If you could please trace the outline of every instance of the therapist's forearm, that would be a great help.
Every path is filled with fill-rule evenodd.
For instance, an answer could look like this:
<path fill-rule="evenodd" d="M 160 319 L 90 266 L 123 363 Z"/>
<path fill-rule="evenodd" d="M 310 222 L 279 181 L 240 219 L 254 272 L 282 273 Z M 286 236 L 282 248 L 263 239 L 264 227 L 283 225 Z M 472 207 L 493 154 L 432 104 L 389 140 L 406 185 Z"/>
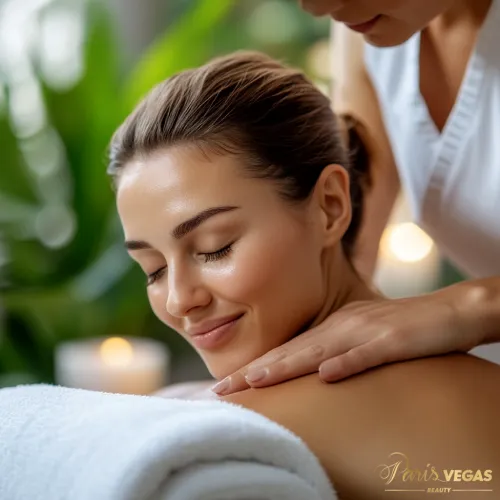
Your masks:
<path fill-rule="evenodd" d="M 492 277 L 483 279 L 467 281 L 454 285 L 449 288 L 455 288 L 458 293 L 457 307 L 462 308 L 465 318 L 472 320 L 472 324 L 477 328 L 480 335 L 480 343 L 484 344 L 500 342 L 500 277 Z"/>

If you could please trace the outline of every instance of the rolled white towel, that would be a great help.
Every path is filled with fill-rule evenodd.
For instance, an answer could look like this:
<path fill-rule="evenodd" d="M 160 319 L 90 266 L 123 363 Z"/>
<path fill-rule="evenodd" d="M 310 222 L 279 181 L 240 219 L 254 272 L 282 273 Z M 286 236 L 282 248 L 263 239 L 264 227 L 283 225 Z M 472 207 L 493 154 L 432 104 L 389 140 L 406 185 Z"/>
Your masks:
<path fill-rule="evenodd" d="M 46 385 L 28 385 L 0 390 L 0 500 L 279 500 L 334 500 L 336 495 L 318 460 L 301 440 L 285 428 L 250 410 L 222 401 L 187 401 L 154 397 L 111 394 Z"/>

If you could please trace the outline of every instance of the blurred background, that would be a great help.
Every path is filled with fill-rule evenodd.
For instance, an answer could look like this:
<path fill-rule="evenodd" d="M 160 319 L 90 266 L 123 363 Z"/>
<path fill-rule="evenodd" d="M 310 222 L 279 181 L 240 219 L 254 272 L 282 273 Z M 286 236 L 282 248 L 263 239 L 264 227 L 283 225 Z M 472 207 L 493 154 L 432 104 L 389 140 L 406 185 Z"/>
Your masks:
<path fill-rule="evenodd" d="M 0 387 L 24 383 L 56 381 L 55 354 L 61 346 L 73 341 L 73 347 L 97 338 L 112 338 L 100 355 L 118 368 L 130 362 L 130 349 L 119 338 L 130 337 L 155 342 L 147 345 L 163 346 L 170 355 L 170 382 L 208 378 L 208 373 L 189 345 L 154 318 L 146 299 L 144 274 L 126 255 L 114 205 L 114 197 L 106 173 L 106 146 L 115 128 L 138 101 L 155 83 L 182 69 L 204 63 L 210 57 L 243 48 L 259 49 L 303 69 L 325 93 L 334 85 L 329 49 L 330 25 L 328 19 L 315 19 L 301 11 L 294 0 L 0 0 Z M 382 241 L 377 283 L 388 294 L 395 297 L 423 293 L 463 278 L 439 257 L 430 238 L 411 223 L 405 200 L 401 199 Z M 77 365 L 78 348 L 71 353 L 65 351 L 63 364 Z"/>

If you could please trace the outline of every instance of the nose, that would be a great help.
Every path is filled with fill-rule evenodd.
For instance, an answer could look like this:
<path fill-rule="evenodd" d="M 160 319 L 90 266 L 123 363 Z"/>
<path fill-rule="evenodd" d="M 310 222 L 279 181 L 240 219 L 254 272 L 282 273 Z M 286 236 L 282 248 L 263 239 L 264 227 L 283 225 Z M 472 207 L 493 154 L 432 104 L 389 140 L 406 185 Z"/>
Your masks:
<path fill-rule="evenodd" d="M 171 316 L 179 318 L 185 317 L 191 310 L 209 305 L 211 301 L 211 294 L 208 288 L 198 279 L 194 273 L 184 270 L 181 272 L 176 272 L 173 268 L 169 268 L 168 273 L 168 291 L 166 303 L 166 310 Z"/>
<path fill-rule="evenodd" d="M 317 16 L 331 15 L 343 7 L 345 3 L 345 0 L 300 0 L 301 7 L 312 15 Z"/>

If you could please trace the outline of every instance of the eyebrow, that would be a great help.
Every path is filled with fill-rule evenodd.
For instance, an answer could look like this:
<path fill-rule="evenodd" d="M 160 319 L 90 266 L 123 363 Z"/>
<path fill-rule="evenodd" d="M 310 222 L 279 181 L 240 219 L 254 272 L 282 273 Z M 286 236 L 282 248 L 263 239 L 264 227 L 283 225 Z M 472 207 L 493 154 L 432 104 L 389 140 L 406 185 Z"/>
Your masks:
<path fill-rule="evenodd" d="M 187 220 L 181 223 L 171 231 L 171 236 L 178 240 L 182 238 L 194 230 L 204 222 L 215 215 L 239 209 L 241 207 L 235 206 L 220 206 L 206 209 Z M 125 247 L 129 250 L 135 250 L 148 249 L 152 248 L 150 244 L 144 241 L 138 240 L 129 240 L 125 242 Z"/>

